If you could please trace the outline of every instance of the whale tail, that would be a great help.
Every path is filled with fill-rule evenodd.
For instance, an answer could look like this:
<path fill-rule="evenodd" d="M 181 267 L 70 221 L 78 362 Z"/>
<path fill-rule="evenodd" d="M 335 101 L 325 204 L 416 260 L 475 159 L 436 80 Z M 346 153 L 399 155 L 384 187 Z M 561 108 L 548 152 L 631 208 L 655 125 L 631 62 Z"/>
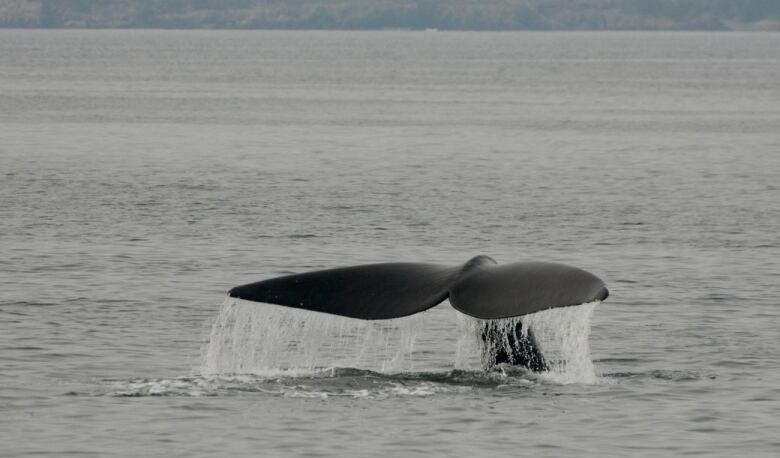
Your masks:
<path fill-rule="evenodd" d="M 528 262 L 500 265 L 487 256 L 478 256 L 458 267 L 424 263 L 393 263 L 373 264 L 322 270 L 273 278 L 232 288 L 228 295 L 236 298 L 367 320 L 399 318 L 427 310 L 449 298 L 453 307 L 465 314 L 484 320 L 481 336 L 486 348 L 486 367 L 501 364 L 517 365 L 539 372 L 547 370 L 548 366 L 530 329 L 523 329 L 520 320 L 509 329 L 493 320 L 521 316 L 551 308 L 572 306 L 606 299 L 609 293 L 603 281 L 594 275 L 579 268 L 554 263 Z"/>
<path fill-rule="evenodd" d="M 562 264 L 539 262 L 524 262 L 500 265 L 487 256 L 477 256 L 459 267 L 425 263 L 381 263 L 322 270 L 273 278 L 232 288 L 228 293 L 232 297 L 258 302 L 274 304 L 349 317 L 370 320 L 398 318 L 424 311 L 448 299 L 454 308 L 465 314 L 481 319 L 496 319 L 520 316 L 551 308 L 572 306 L 606 299 L 609 293 L 603 281 L 593 274 L 578 268 Z"/>

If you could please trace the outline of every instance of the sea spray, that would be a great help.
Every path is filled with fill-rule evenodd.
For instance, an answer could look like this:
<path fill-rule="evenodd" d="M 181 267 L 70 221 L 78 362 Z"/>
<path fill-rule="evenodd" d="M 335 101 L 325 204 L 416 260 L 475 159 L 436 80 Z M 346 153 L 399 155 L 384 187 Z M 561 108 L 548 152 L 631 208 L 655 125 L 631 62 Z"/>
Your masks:
<path fill-rule="evenodd" d="M 458 335 L 454 363 L 454 368 L 460 370 L 478 370 L 483 368 L 484 364 L 483 360 L 485 347 L 481 339 L 481 335 L 483 327 L 483 320 L 476 319 L 470 316 L 453 309 L 457 322 L 457 331 Z"/>
<path fill-rule="evenodd" d="M 416 343 L 431 329 L 426 324 L 427 312 L 397 319 L 366 321 L 292 308 L 227 298 L 223 304 L 203 348 L 202 364 L 199 372 L 204 375 L 252 374 L 263 376 L 290 375 L 306 375 L 337 367 L 366 369 L 381 372 L 409 372 L 419 368 L 424 348 L 416 349 Z M 549 366 L 549 371 L 539 375 L 541 379 L 556 383 L 594 383 L 598 381 L 590 355 L 589 343 L 590 319 L 597 302 L 578 306 L 552 309 L 525 316 L 489 321 L 492 327 L 513 333 L 519 320 L 523 330 L 532 329 Z M 455 369 L 472 371 L 484 369 L 490 351 L 496 353 L 498 346 L 509 344 L 501 339 L 487 344 L 481 340 L 485 322 L 455 311 L 453 353 L 442 352 L 440 357 L 445 367 L 449 360 Z M 437 314 L 437 320 L 447 315 Z"/>
<path fill-rule="evenodd" d="M 489 339 L 483 342 L 485 325 L 496 331 L 488 334 L 493 336 L 500 335 L 505 337 L 516 331 L 518 322 L 522 322 L 522 332 L 526 333 L 531 329 L 550 369 L 540 375 L 543 379 L 560 384 L 579 383 L 591 384 L 598 381 L 590 353 L 589 341 L 591 316 L 598 302 L 576 306 L 551 309 L 520 317 L 492 320 L 481 320 L 456 312 L 459 334 L 455 362 L 455 367 L 466 369 L 473 368 L 476 360 L 483 366 L 495 359 L 495 355 L 501 350 L 511 353 L 509 338 Z"/>
<path fill-rule="evenodd" d="M 223 304 L 203 350 L 202 374 L 303 374 L 334 367 L 356 367 L 384 372 L 395 371 L 410 371 L 414 369 L 414 350 L 417 337 L 422 330 L 425 313 L 399 319 L 366 321 L 286 307 L 250 302 L 229 298 Z"/>
<path fill-rule="evenodd" d="M 542 352 L 545 356 L 549 366 L 549 371 L 542 376 L 552 381 L 563 384 L 576 383 L 592 384 L 598 382 L 590 352 L 589 339 L 591 326 L 590 321 L 597 302 L 577 306 L 551 309 L 522 317 L 524 328 L 533 330 Z"/>

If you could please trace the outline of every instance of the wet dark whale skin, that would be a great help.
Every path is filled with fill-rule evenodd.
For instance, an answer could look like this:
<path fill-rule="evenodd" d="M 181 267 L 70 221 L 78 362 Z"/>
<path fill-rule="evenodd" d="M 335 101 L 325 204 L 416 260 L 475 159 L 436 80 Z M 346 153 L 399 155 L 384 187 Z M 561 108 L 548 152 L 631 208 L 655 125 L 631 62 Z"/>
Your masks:
<path fill-rule="evenodd" d="M 448 297 L 448 288 L 460 269 L 436 264 L 408 263 L 383 263 L 331 269 L 284 276 L 236 287 L 228 291 L 230 296 L 247 300 L 274 304 L 361 319 L 372 320 L 397 318 L 418 313 L 439 304 Z"/>
<path fill-rule="evenodd" d="M 549 371 L 549 365 L 540 348 L 532 329 L 528 329 L 524 333 L 522 320 L 517 322 L 512 332 L 507 333 L 500 331 L 492 325 L 492 321 L 484 321 L 481 338 L 486 347 L 497 342 L 504 342 L 503 346 L 499 344 L 495 349 L 486 348 L 484 365 L 489 369 L 500 364 L 505 364 L 523 367 L 535 372 Z"/>
<path fill-rule="evenodd" d="M 523 262 L 499 265 L 489 256 L 477 256 L 461 266 L 449 266 L 425 263 L 386 263 L 337 268 L 283 276 L 235 287 L 228 292 L 229 296 L 252 301 L 274 304 L 361 319 L 372 320 L 397 318 L 421 312 L 449 299 L 452 306 L 461 312 L 480 319 L 497 319 L 524 315 L 551 308 L 577 305 L 606 299 L 609 293 L 603 281 L 593 274 L 581 269 L 563 264 L 540 262 Z"/>
<path fill-rule="evenodd" d="M 602 280 L 590 272 L 564 264 L 534 261 L 499 265 L 493 259 L 486 256 L 479 256 L 469 261 L 450 289 L 449 301 L 457 310 L 480 319 L 496 319 L 520 316 L 552 308 L 569 306 L 598 301 L 602 301 L 608 297 L 609 291 Z"/>

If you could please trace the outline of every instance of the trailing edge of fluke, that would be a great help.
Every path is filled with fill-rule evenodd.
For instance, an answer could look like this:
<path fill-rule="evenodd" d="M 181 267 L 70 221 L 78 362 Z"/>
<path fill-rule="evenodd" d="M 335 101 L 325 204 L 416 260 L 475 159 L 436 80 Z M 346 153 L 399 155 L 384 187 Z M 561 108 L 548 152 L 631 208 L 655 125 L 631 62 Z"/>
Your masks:
<path fill-rule="evenodd" d="M 480 319 L 496 319 L 520 316 L 551 308 L 571 306 L 607 299 L 609 293 L 603 281 L 587 271 L 563 264 L 543 262 L 523 262 L 501 265 L 488 256 L 478 256 L 459 266 L 449 266 L 425 263 L 386 263 L 337 268 L 278 277 L 235 287 L 228 292 L 229 296 L 251 301 L 274 304 L 366 320 L 399 318 L 427 310 L 448 298 L 453 307 L 461 312 Z"/>

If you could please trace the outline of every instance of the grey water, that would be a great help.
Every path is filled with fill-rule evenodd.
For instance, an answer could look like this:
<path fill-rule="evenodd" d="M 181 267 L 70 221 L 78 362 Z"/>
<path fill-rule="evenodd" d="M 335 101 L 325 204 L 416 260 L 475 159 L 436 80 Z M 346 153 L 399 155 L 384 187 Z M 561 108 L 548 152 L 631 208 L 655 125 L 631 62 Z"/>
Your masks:
<path fill-rule="evenodd" d="M 780 416 L 780 33 L 529 33 L 118 31 L 4 31 L 0 32 L 0 455 L 7 456 L 593 456 L 779 456 Z M 264 332 L 276 331 L 273 344 L 295 353 L 295 344 L 285 341 L 296 329 L 269 325 L 275 312 L 245 304 L 234 314 L 224 292 L 232 286 L 287 273 L 367 262 L 420 261 L 460 264 L 480 253 L 500 261 L 547 260 L 577 265 L 605 279 L 612 296 L 592 309 L 587 328 L 593 379 L 560 380 L 509 368 L 488 372 L 458 364 L 463 328 L 447 303 L 424 313 L 414 325 L 385 329 L 381 339 L 414 337 L 401 366 L 355 357 L 352 364 L 309 363 L 307 371 L 272 371 Z M 352 347 L 338 340 L 338 352 L 349 355 L 374 342 L 370 333 Z M 320 349 L 337 348 L 322 334 Z"/>

